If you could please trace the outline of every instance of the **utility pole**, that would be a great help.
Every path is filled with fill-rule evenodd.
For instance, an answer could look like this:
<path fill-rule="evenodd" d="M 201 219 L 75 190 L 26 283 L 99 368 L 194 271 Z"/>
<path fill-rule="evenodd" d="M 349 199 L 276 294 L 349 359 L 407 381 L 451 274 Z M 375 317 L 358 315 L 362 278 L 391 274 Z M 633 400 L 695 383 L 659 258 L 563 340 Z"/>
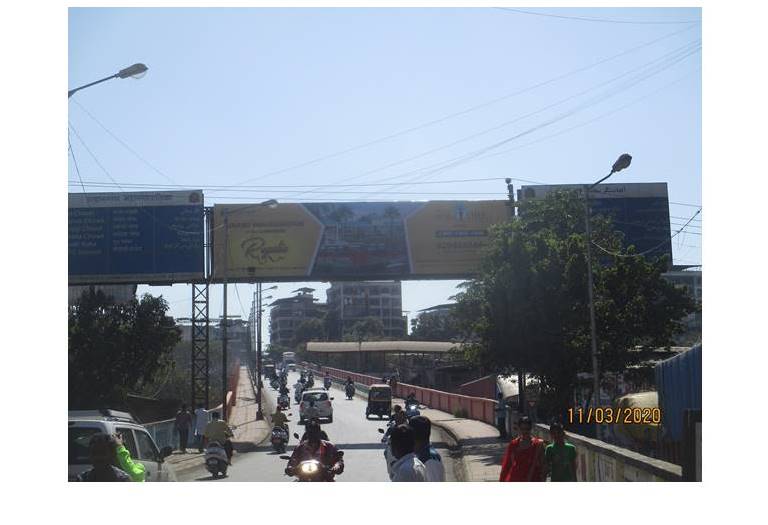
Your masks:
<path fill-rule="evenodd" d="M 227 371 L 228 363 L 227 354 L 228 350 L 227 329 L 228 322 L 227 311 L 227 293 L 228 271 L 228 214 L 225 208 L 223 212 L 224 228 L 223 236 L 224 240 L 224 248 L 223 263 L 224 267 L 223 282 L 223 306 L 222 345 L 222 419 L 227 421 L 227 407 L 228 375 Z"/>
<path fill-rule="evenodd" d="M 594 302 L 594 289 L 591 256 L 591 223 L 590 218 L 589 195 L 592 189 L 612 176 L 613 174 L 626 168 L 630 165 L 632 159 L 631 155 L 625 153 L 620 156 L 613 165 L 610 173 L 590 186 L 584 185 L 583 189 L 584 193 L 585 215 L 585 235 L 587 272 L 588 298 L 589 306 L 591 341 L 591 354 L 593 381 L 593 392 L 592 407 L 597 409 L 600 401 L 600 385 L 598 361 L 597 338 Z M 595 426 L 595 434 L 597 439 L 601 439 L 601 425 L 596 423 Z"/>
<path fill-rule="evenodd" d="M 256 420 L 263 420 L 262 401 L 262 382 L 261 378 L 262 374 L 262 336 L 261 332 L 262 300 L 262 282 L 257 282 L 257 307 L 256 311 L 257 341 L 257 391 L 256 395 L 257 401 L 257 409 Z"/>
<path fill-rule="evenodd" d="M 526 408 L 525 393 L 525 372 L 522 368 L 518 368 L 517 374 L 518 378 L 518 413 L 522 414 L 527 412 Z M 510 209 L 510 216 L 513 221 L 516 214 L 515 210 L 514 189 L 510 178 L 506 178 L 505 181 L 507 185 L 508 197 L 508 205 Z"/>

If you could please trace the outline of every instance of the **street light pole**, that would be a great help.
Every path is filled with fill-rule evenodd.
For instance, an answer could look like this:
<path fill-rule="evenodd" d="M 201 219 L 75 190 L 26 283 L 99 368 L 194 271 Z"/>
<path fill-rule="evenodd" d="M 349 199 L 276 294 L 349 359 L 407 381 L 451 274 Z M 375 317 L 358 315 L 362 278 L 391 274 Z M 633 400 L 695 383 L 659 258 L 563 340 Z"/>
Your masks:
<path fill-rule="evenodd" d="M 227 294 L 229 241 L 228 236 L 229 212 L 225 207 L 222 211 L 223 215 L 223 279 L 223 311 L 224 323 L 222 333 L 223 341 L 222 345 L 223 353 L 222 362 L 223 372 L 223 419 L 226 419 L 227 370 Z M 257 207 L 262 207 L 273 208 L 277 207 L 278 203 L 274 198 L 269 200 L 232 211 L 234 212 L 243 211 Z M 261 359 L 260 354 L 260 332 L 259 335 L 259 344 L 257 359 L 260 368 Z M 261 390 L 259 377 L 259 387 L 258 391 L 259 401 L 259 412 L 261 408 L 260 397 Z"/>
<path fill-rule="evenodd" d="M 227 327 L 228 323 L 227 312 L 227 295 L 228 273 L 228 213 L 224 209 L 224 230 L 223 234 L 224 238 L 224 249 L 223 262 L 224 266 L 223 283 L 223 320 L 222 335 L 223 339 L 222 346 L 222 387 L 223 391 L 222 404 L 222 419 L 226 421 L 227 417 L 227 395 L 228 387 L 227 383 L 228 377 L 227 371 L 228 361 L 227 356 L 228 348 Z"/>
<path fill-rule="evenodd" d="M 591 228 L 589 198 L 590 191 L 615 173 L 624 169 L 630 165 L 632 158 L 630 155 L 625 153 L 620 156 L 614 164 L 610 173 L 590 186 L 584 185 L 583 189 L 585 210 L 585 221 L 587 277 L 591 340 L 591 355 L 593 382 L 592 408 L 596 408 L 599 403 L 600 395 L 600 387 L 597 340 L 594 299 L 594 291 L 593 276 L 591 256 Z M 596 422 L 595 427 L 595 432 L 597 440 L 601 438 L 601 427 Z"/>
<path fill-rule="evenodd" d="M 527 413 L 525 390 L 526 386 L 525 381 L 525 370 L 521 368 L 518 368 L 518 414 L 522 414 Z M 515 210 L 514 189 L 510 178 L 506 178 L 505 181 L 507 185 L 508 199 L 507 205 L 509 206 L 511 220 L 514 220 L 516 214 Z"/>
<path fill-rule="evenodd" d="M 261 378 L 262 372 L 262 335 L 261 331 L 262 301 L 262 282 L 257 282 L 257 309 L 256 313 L 257 317 L 256 321 L 257 337 L 257 391 L 257 407 L 256 420 L 263 420 L 262 401 L 262 382 Z"/>
<path fill-rule="evenodd" d="M 100 83 L 116 78 L 126 78 L 131 77 L 136 78 L 140 78 L 145 74 L 149 67 L 141 63 L 138 63 L 121 70 L 115 74 L 76 88 L 68 91 L 68 98 L 71 98 L 76 92 Z"/>

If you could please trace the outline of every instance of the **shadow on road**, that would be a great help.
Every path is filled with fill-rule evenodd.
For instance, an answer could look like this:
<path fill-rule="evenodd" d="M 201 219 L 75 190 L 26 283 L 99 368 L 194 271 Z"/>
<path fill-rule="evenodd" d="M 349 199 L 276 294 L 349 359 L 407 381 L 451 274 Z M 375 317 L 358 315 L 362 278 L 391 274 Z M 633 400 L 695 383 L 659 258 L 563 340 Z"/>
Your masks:
<path fill-rule="evenodd" d="M 217 481 L 224 478 L 229 477 L 226 475 L 215 478 L 211 475 L 208 476 L 199 478 L 197 478 L 193 481 Z"/>

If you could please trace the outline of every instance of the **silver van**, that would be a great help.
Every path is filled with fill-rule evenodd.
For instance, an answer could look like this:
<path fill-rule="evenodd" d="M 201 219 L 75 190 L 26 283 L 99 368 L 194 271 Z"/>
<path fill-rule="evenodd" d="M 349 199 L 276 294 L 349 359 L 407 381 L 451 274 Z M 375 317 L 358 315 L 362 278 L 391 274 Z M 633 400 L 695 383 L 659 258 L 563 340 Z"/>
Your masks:
<path fill-rule="evenodd" d="M 89 460 L 89 443 L 92 435 L 101 432 L 108 434 L 121 434 L 125 446 L 130 453 L 132 459 L 143 464 L 145 468 L 145 481 L 176 481 L 176 477 L 172 469 L 163 460 L 172 453 L 172 448 L 166 446 L 160 451 L 149 433 L 129 413 L 111 410 L 77 410 L 68 412 L 68 429 L 69 481 L 75 481 L 79 474 L 91 468 Z"/>

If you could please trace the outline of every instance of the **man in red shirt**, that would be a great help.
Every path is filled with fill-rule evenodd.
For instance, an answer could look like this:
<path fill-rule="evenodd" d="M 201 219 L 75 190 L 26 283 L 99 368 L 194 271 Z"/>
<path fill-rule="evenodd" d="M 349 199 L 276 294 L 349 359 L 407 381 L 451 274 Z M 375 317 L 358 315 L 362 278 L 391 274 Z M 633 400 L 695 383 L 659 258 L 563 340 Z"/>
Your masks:
<path fill-rule="evenodd" d="M 502 467 L 499 481 L 504 482 L 523 481 L 544 481 L 545 470 L 544 465 L 544 441 L 531 435 L 532 423 L 529 417 L 523 415 L 518 422 L 519 435 L 509 443 L 502 462 Z"/>

